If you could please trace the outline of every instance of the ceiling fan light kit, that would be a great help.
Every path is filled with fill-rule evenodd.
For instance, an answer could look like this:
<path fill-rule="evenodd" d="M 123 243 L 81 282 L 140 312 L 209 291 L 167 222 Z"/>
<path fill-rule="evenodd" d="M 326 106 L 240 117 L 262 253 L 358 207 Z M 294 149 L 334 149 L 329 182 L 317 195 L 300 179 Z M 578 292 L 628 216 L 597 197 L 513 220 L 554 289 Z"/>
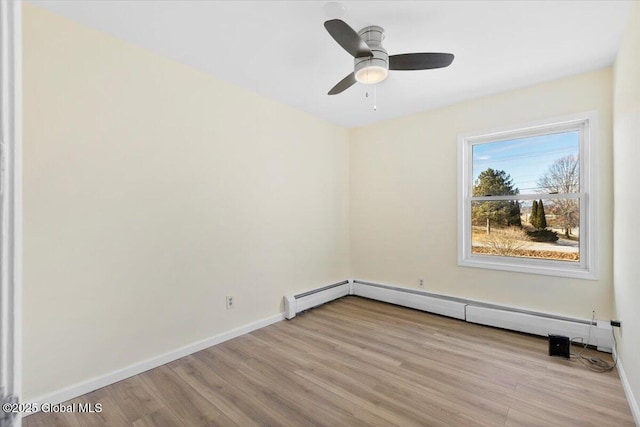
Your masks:
<path fill-rule="evenodd" d="M 377 26 L 368 26 L 356 33 L 350 26 L 340 19 L 332 19 L 323 23 L 326 29 L 335 41 L 354 57 L 354 71 L 345 77 L 328 92 L 329 95 L 339 94 L 356 83 L 375 84 L 384 81 L 388 76 L 389 70 L 421 70 L 448 67 L 452 62 L 455 55 L 448 53 L 410 53 L 389 56 L 387 52 L 382 45 L 384 38 L 384 28 Z"/>
<path fill-rule="evenodd" d="M 358 36 L 367 43 L 372 53 L 371 57 L 356 57 L 354 60 L 354 66 L 355 78 L 357 82 L 365 84 L 375 84 L 385 80 L 388 76 L 388 56 L 387 51 L 381 46 L 384 39 L 384 28 L 377 26 L 369 26 L 359 31 Z"/>

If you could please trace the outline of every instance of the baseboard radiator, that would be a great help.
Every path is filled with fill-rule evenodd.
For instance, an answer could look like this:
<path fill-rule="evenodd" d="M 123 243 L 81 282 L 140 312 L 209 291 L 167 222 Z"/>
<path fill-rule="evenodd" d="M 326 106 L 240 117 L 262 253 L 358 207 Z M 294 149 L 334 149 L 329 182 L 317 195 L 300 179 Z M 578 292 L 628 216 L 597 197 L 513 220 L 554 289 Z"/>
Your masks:
<path fill-rule="evenodd" d="M 551 334 L 565 335 L 579 342 L 581 341 L 597 347 L 599 351 L 612 352 L 614 344 L 610 322 L 598 320 L 592 324 L 590 320 L 573 318 L 497 305 L 394 286 L 355 280 L 342 282 L 304 293 L 285 297 L 285 317 L 290 320 L 298 313 L 347 295 L 354 295 L 462 320 L 473 323 L 537 335 L 544 336 Z"/>
<path fill-rule="evenodd" d="M 350 282 L 346 280 L 344 281 L 299 294 L 295 295 L 288 295 L 284 297 L 285 309 L 285 315 L 286 319 L 291 319 L 299 313 L 310 309 L 350 294 Z"/>
<path fill-rule="evenodd" d="M 390 286 L 358 281 L 353 281 L 353 295 L 359 296 L 415 309 L 458 319 L 465 320 L 465 312 L 466 300 L 418 291 L 409 289 Z"/>
<path fill-rule="evenodd" d="M 492 307 L 468 305 L 466 311 L 466 321 L 474 323 L 538 335 L 545 336 L 552 334 L 563 335 L 597 347 L 601 351 L 611 352 L 614 345 L 610 323 L 598 320 L 592 324 L 590 320 L 572 319 L 540 313 L 528 312 Z"/>

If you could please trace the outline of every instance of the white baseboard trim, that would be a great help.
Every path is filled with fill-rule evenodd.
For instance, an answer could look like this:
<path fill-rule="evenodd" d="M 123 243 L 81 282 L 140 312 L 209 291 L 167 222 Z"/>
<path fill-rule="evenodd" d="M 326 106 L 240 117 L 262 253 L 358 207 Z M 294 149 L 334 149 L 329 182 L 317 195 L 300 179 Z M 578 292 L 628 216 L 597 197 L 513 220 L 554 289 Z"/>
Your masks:
<path fill-rule="evenodd" d="M 43 403 L 58 404 L 141 373 L 176 360 L 215 345 L 278 322 L 284 320 L 284 314 L 278 314 L 206 339 L 198 341 L 168 352 L 128 366 L 124 368 L 78 383 L 33 399 L 28 403 L 36 403 L 35 407 L 40 408 Z"/>
<path fill-rule="evenodd" d="M 617 363 L 616 367 L 628 402 L 630 407 L 631 412 L 635 422 L 636 426 L 640 427 L 640 408 L 634 394 L 625 371 L 624 370 L 622 362 L 619 358 L 618 352 L 614 350 L 614 356 L 616 357 Z"/>

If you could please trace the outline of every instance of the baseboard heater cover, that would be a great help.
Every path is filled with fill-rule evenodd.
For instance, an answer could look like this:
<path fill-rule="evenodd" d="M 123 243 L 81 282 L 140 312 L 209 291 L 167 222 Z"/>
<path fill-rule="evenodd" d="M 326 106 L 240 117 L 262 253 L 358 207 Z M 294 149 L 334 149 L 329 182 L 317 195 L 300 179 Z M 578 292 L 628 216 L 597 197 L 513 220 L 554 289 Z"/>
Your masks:
<path fill-rule="evenodd" d="M 555 335 L 563 335 L 596 346 L 600 351 L 611 352 L 614 346 L 610 322 L 599 320 L 592 324 L 590 320 L 579 319 L 503 306 L 394 286 L 374 283 L 359 280 L 345 281 L 300 294 L 285 296 L 285 317 L 290 320 L 298 313 L 350 294 L 467 321 L 474 323 L 542 336 Z"/>
<path fill-rule="evenodd" d="M 394 286 L 374 283 L 358 280 L 353 280 L 353 294 L 359 296 L 463 320 L 474 323 L 547 337 L 549 334 L 564 335 L 595 346 L 601 351 L 611 352 L 614 345 L 611 326 L 608 321 L 597 321 L 593 325 L 590 320 L 570 318 L 547 313 L 543 313 L 486 303 Z"/>
<path fill-rule="evenodd" d="M 465 319 L 465 302 L 461 299 L 422 292 L 414 291 L 410 289 L 401 288 L 359 281 L 353 281 L 353 293 L 354 295 L 420 310 L 463 320 Z"/>
<path fill-rule="evenodd" d="M 607 321 L 597 321 L 593 324 L 589 321 L 585 321 L 578 319 L 569 319 L 561 317 L 554 317 L 544 314 L 533 314 L 529 312 L 521 312 L 504 309 L 500 309 L 469 304 L 466 308 L 466 320 L 469 322 L 543 336 L 554 335 L 564 335 L 581 342 L 596 346 L 600 351 L 611 352 L 614 345 L 611 326 Z"/>
<path fill-rule="evenodd" d="M 285 315 L 286 319 L 291 319 L 295 317 L 297 313 L 304 311 L 350 294 L 350 290 L 351 286 L 349 280 L 344 281 L 306 292 L 295 295 L 288 295 L 284 297 L 285 309 Z"/>

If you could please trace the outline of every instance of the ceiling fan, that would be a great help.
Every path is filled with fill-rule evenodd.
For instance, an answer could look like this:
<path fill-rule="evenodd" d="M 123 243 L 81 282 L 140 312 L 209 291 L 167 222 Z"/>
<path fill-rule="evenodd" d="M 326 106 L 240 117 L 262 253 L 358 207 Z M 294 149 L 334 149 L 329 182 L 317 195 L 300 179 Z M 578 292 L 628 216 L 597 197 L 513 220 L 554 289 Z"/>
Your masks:
<path fill-rule="evenodd" d="M 389 70 L 419 70 L 441 68 L 449 66 L 454 59 L 454 55 L 449 53 L 413 53 L 393 55 L 389 56 L 382 45 L 384 38 L 384 28 L 377 26 L 367 26 L 356 33 L 350 26 L 340 19 L 333 19 L 325 22 L 324 26 L 335 41 L 354 57 L 354 71 L 348 75 L 338 83 L 329 91 L 327 95 L 336 95 L 347 89 L 357 82 L 365 84 L 375 84 L 387 79 Z"/>

